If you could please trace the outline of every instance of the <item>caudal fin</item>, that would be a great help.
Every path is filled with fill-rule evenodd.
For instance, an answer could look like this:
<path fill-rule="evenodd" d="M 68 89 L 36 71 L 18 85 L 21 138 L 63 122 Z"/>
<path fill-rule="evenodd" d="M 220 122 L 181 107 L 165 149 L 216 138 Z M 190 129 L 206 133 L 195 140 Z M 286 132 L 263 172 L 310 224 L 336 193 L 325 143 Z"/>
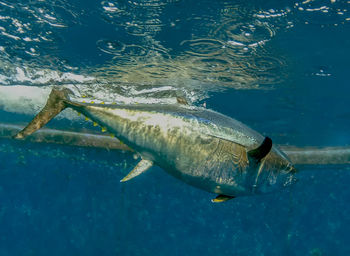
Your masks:
<path fill-rule="evenodd" d="M 68 100 L 68 96 L 71 91 L 65 88 L 63 89 L 58 89 L 54 88 L 51 92 L 45 106 L 24 129 L 13 137 L 17 139 L 22 139 L 33 133 L 44 126 L 46 124 L 58 114 L 62 111 L 67 107 L 66 103 Z"/>

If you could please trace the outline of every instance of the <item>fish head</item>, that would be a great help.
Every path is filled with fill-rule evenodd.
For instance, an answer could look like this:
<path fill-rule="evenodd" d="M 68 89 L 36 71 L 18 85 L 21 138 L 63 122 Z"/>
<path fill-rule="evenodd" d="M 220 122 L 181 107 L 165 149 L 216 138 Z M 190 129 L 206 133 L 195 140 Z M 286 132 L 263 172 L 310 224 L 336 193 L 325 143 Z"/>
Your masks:
<path fill-rule="evenodd" d="M 253 188 L 254 193 L 259 194 L 263 194 L 270 193 L 282 190 L 292 185 L 296 182 L 296 169 L 288 158 L 277 148 L 273 147 L 269 154 L 256 165 L 254 178 L 251 183 Z"/>

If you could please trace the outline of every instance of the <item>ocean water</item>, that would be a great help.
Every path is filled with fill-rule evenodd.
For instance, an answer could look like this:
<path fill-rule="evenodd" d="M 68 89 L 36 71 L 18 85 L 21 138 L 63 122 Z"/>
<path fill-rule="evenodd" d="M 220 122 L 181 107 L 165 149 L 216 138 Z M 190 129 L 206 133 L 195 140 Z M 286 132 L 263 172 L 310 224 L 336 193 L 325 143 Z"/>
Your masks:
<path fill-rule="evenodd" d="M 0 0 L 0 123 L 24 125 L 41 109 L 52 86 L 67 87 L 74 91 L 76 100 L 91 102 L 160 103 L 173 103 L 179 95 L 194 105 L 203 105 L 237 119 L 273 139 L 276 144 L 304 147 L 350 146 L 350 94 L 349 79 L 350 61 L 350 2 L 334 0 L 277 1 L 139 0 L 130 1 L 56 0 L 6 1 Z M 210 201 L 214 195 L 189 186 L 173 178 L 157 167 L 129 182 L 122 184 L 118 181 L 136 165 L 137 161 L 131 153 L 113 150 L 29 142 L 0 138 L 0 256 L 25 255 L 279 255 L 350 255 L 350 188 L 350 165 L 298 165 L 298 182 L 288 191 L 262 196 L 241 197 L 222 204 L 214 204 Z M 47 126 L 52 128 L 72 131 L 99 132 L 91 123 L 69 111 L 65 111 Z"/>

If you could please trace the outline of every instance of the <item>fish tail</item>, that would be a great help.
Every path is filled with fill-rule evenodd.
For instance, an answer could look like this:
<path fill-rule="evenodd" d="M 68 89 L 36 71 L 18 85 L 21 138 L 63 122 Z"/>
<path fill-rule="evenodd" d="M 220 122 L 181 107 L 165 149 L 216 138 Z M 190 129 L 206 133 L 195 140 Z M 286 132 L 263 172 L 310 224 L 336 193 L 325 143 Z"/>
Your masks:
<path fill-rule="evenodd" d="M 70 90 L 66 88 L 63 89 L 53 88 L 46 103 L 44 107 L 34 118 L 26 127 L 14 136 L 15 139 L 22 139 L 33 133 L 41 128 L 45 125 L 52 119 L 66 108 L 69 101 L 69 94 L 73 94 Z"/>

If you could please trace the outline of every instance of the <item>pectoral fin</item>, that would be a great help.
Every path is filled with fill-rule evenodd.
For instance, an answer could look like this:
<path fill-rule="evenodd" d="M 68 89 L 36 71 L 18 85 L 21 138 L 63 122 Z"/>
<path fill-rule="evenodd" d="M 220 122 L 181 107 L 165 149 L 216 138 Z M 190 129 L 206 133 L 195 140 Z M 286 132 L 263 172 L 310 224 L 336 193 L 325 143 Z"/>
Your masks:
<path fill-rule="evenodd" d="M 129 180 L 145 172 L 151 167 L 152 167 L 153 163 L 152 161 L 148 160 L 142 159 L 128 175 L 123 178 L 120 182 L 124 182 Z"/>
<path fill-rule="evenodd" d="M 267 155 L 270 151 L 272 147 L 272 141 L 269 137 L 265 137 L 265 138 L 261 145 L 255 149 L 251 150 L 247 153 L 249 157 L 254 159 L 258 162 Z"/>
<path fill-rule="evenodd" d="M 224 195 L 221 194 L 219 195 L 215 198 L 211 200 L 213 203 L 218 203 L 225 202 L 236 197 L 232 196 Z"/>

